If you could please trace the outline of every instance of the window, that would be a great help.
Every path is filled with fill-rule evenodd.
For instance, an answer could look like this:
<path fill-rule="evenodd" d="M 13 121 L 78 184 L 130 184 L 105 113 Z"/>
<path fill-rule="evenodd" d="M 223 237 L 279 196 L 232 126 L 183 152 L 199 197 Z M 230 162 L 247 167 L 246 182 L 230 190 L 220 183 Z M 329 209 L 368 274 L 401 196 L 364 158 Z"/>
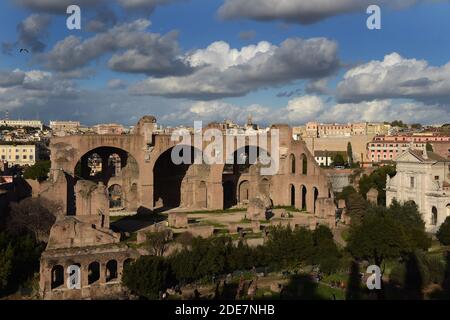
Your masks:
<path fill-rule="evenodd" d="M 23 158 L 24 160 L 27 159 L 27 155 L 23 155 Z"/>
<path fill-rule="evenodd" d="M 19 160 L 19 155 L 16 155 L 15 158 L 17 160 Z"/>
<path fill-rule="evenodd" d="M 410 177 L 410 188 L 414 188 L 415 183 L 414 178 L 415 177 Z"/>
<path fill-rule="evenodd" d="M 30 155 L 29 158 L 31 160 L 33 160 L 34 156 L 32 155 Z"/>
<path fill-rule="evenodd" d="M 434 178 L 435 180 L 439 180 L 439 176 L 434 176 Z"/>

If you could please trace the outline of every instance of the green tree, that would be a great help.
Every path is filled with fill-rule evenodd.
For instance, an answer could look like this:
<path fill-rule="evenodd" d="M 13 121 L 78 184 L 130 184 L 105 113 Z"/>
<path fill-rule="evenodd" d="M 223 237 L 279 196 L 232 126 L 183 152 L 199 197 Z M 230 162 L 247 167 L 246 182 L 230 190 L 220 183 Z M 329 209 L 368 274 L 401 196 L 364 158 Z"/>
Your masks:
<path fill-rule="evenodd" d="M 343 166 L 345 164 L 345 160 L 343 156 L 339 153 L 337 153 L 333 158 L 333 165 L 336 166 Z"/>
<path fill-rule="evenodd" d="M 437 233 L 436 232 L 436 236 L 442 245 L 450 245 L 450 216 L 446 218 L 443 224 L 442 223 Z"/>
<path fill-rule="evenodd" d="M 403 122 L 402 120 L 393 120 L 395 121 L 391 122 L 391 126 L 405 128 L 403 127 L 407 127 L 408 126 L 404 123 Z"/>
<path fill-rule="evenodd" d="M 36 242 L 32 236 L 28 234 L 17 236 L 8 235 L 8 234 L 4 232 L 0 234 L 0 296 L 17 291 L 22 286 L 26 285 L 36 272 L 39 272 L 39 260 L 42 252 L 45 247 L 41 244 Z"/>
<path fill-rule="evenodd" d="M 378 202 L 381 206 L 386 204 L 386 191 L 385 193 L 387 175 L 392 177 L 397 173 L 394 166 L 387 165 L 376 169 L 369 176 L 365 175 L 361 178 L 359 182 L 359 186 L 360 194 L 365 198 L 368 191 L 372 188 L 376 188 L 379 193 L 378 196 Z"/>
<path fill-rule="evenodd" d="M 11 277 L 12 271 L 13 257 L 14 251 L 11 245 L 12 244 L 8 244 L 6 248 L 1 248 L 1 244 L 0 247 L 0 297 L 2 292 L 7 288 L 9 279 Z"/>
<path fill-rule="evenodd" d="M 345 186 L 340 193 L 337 194 L 337 198 L 338 200 L 342 199 L 346 201 L 348 201 L 350 195 L 352 194 L 356 194 L 358 192 L 353 188 L 355 187 L 348 185 L 350 186 Z"/>
<path fill-rule="evenodd" d="M 142 256 L 132 264 L 125 267 L 123 277 L 123 284 L 134 293 L 142 297 L 149 299 L 158 299 L 160 293 L 174 285 L 174 277 L 170 265 L 163 257 L 149 256 Z"/>
<path fill-rule="evenodd" d="M 38 161 L 33 165 L 25 169 L 24 174 L 24 178 L 27 179 L 37 180 L 41 182 L 46 180 L 50 171 L 51 163 L 49 160 L 41 160 L 43 161 Z"/>
<path fill-rule="evenodd" d="M 340 253 L 334 241 L 332 231 L 327 227 L 322 225 L 314 230 L 313 235 L 314 244 L 315 248 L 314 257 L 314 263 L 319 265 L 321 271 L 327 274 L 330 274 L 338 270 L 340 266 Z"/>
<path fill-rule="evenodd" d="M 289 227 L 276 226 L 269 229 L 269 238 L 264 247 L 267 255 L 266 257 L 268 263 L 277 268 L 282 268 L 291 266 L 293 264 L 299 265 L 311 261 L 314 253 L 314 244 L 312 234 L 310 231 L 304 228 L 293 229 Z"/>
<path fill-rule="evenodd" d="M 348 142 L 347 147 L 347 152 L 348 162 L 349 166 L 353 166 L 353 154 L 351 142 Z"/>
<path fill-rule="evenodd" d="M 409 205 L 402 206 L 395 201 L 390 208 L 378 207 L 372 207 L 367 210 L 361 223 L 351 226 L 347 248 L 355 258 L 366 259 L 381 267 L 383 263 L 386 259 L 404 257 L 418 249 L 424 250 L 428 249 L 431 243 L 425 232 L 424 224 L 416 207 Z"/>
<path fill-rule="evenodd" d="M 168 249 L 169 241 L 171 237 L 171 233 L 167 230 L 163 230 L 165 231 L 155 232 L 150 232 L 146 234 L 147 240 L 145 243 L 145 247 L 147 248 L 151 255 L 159 256 L 163 256 L 167 249 Z"/>
<path fill-rule="evenodd" d="M 366 212 L 369 206 L 368 202 L 359 194 L 355 192 L 356 193 L 349 193 L 349 194 L 346 200 L 346 204 L 347 212 L 351 219 L 352 224 L 356 224 L 361 223 Z"/>
<path fill-rule="evenodd" d="M 431 152 L 435 151 L 433 149 L 432 143 L 431 145 L 428 141 L 426 144 L 426 151 Z"/>

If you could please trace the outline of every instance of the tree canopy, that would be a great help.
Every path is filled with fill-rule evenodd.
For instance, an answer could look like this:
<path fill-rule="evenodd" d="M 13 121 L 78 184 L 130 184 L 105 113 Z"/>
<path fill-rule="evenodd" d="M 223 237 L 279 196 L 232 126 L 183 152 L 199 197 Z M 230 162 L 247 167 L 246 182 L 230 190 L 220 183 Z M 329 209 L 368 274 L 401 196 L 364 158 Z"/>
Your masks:
<path fill-rule="evenodd" d="M 379 207 L 369 207 L 360 224 L 356 224 L 351 226 L 347 248 L 352 254 L 356 258 L 369 260 L 380 266 L 385 259 L 396 258 L 407 255 L 417 249 L 425 250 L 429 248 L 431 241 L 425 232 L 425 226 L 415 204 L 409 203 L 402 205 L 395 201 L 389 208 Z"/>
<path fill-rule="evenodd" d="M 385 190 L 386 186 L 386 178 L 388 174 L 392 178 L 396 173 L 395 166 L 386 165 L 376 169 L 372 172 L 369 176 L 365 175 L 360 179 L 359 184 L 359 189 L 362 196 L 366 197 L 367 192 L 372 188 L 376 188 L 379 193 L 378 196 L 378 202 L 381 206 L 386 204 L 386 194 Z"/>
<path fill-rule="evenodd" d="M 42 161 L 37 161 L 34 165 L 29 167 L 25 169 L 24 174 L 24 178 L 27 179 L 37 180 L 41 182 L 46 180 L 50 171 L 51 163 L 49 160 L 40 160 Z"/>
<path fill-rule="evenodd" d="M 170 266 L 164 258 L 155 256 L 142 256 L 135 262 L 130 265 L 125 266 L 122 281 L 132 292 L 148 299 L 158 299 L 160 292 L 162 292 L 173 285 L 174 281 L 174 277 Z"/>
<path fill-rule="evenodd" d="M 441 244 L 446 245 L 450 245 L 450 215 L 449 217 L 447 217 L 443 224 L 442 223 L 436 235 Z"/>

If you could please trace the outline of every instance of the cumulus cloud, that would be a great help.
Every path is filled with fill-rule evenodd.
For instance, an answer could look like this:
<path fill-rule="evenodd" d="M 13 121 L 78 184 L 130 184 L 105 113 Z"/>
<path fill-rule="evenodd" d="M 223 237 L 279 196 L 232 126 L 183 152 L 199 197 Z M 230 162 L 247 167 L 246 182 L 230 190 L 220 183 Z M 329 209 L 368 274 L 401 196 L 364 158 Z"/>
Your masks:
<path fill-rule="evenodd" d="M 34 70 L 26 71 L 16 70 L 10 72 L 6 71 L 0 72 L 0 110 L 12 109 L 28 107 L 40 107 L 52 100 L 56 100 L 60 101 L 60 106 L 63 105 L 60 100 L 75 99 L 78 97 L 78 91 L 75 85 L 72 81 L 60 79 L 51 73 L 39 70 Z"/>
<path fill-rule="evenodd" d="M 84 67 L 92 61 L 101 57 L 107 53 L 115 53 L 108 62 L 108 66 L 115 71 L 126 72 L 144 73 L 159 76 L 188 72 L 186 67 L 179 57 L 179 50 L 176 31 L 163 35 L 145 31 L 150 25 L 150 21 L 145 19 L 139 19 L 132 22 L 119 25 L 107 32 L 97 34 L 84 40 L 79 37 L 71 35 L 55 44 L 51 51 L 40 57 L 50 69 L 62 72 Z"/>
<path fill-rule="evenodd" d="M 75 4 L 83 8 L 87 8 L 96 6 L 100 4 L 104 3 L 104 0 L 79 0 L 75 1 L 71 0 L 14 0 L 17 4 L 26 8 L 33 11 L 40 12 L 55 14 L 64 15 L 66 14 L 66 10 L 69 5 Z"/>
<path fill-rule="evenodd" d="M 118 18 L 115 13 L 112 9 L 105 5 L 98 10 L 93 18 L 87 22 L 86 26 L 86 30 L 90 32 L 104 32 L 113 27 L 117 24 Z"/>
<path fill-rule="evenodd" d="M 376 99 L 405 98 L 421 101 L 431 104 L 440 103 L 450 103 L 450 62 L 442 66 L 430 66 L 427 61 L 423 60 L 410 59 L 404 58 L 395 52 L 391 54 L 386 55 L 382 61 L 372 61 L 355 67 L 346 72 L 343 78 L 337 87 L 337 97 L 340 102 L 351 102 L 368 101 Z"/>
<path fill-rule="evenodd" d="M 363 121 L 371 121 L 375 122 L 390 121 L 398 119 L 411 123 L 440 123 L 444 119 L 448 119 L 450 115 L 449 107 L 434 105 L 427 105 L 423 103 L 405 102 L 399 103 L 389 99 L 383 100 L 375 100 L 367 102 L 334 104 L 328 104 L 320 97 L 312 95 L 302 96 L 289 101 L 287 106 L 280 109 L 279 116 L 279 121 L 295 124 L 305 123 L 314 120 L 332 123 L 343 123 Z"/>
<path fill-rule="evenodd" d="M 22 22 L 18 25 L 19 39 L 20 44 L 29 49 L 33 52 L 42 52 L 46 46 L 40 39 L 47 30 L 49 26 L 51 21 L 51 16 L 44 14 L 33 14 L 27 18 Z"/>
<path fill-rule="evenodd" d="M 328 83 L 329 79 L 326 78 L 320 79 L 314 81 L 310 81 L 306 86 L 304 91 L 308 94 L 317 94 L 322 95 L 327 94 L 331 91 L 328 87 Z"/>
<path fill-rule="evenodd" d="M 0 71 L 0 88 L 5 88 L 20 85 L 24 82 L 25 77 L 25 73 L 19 70 L 17 70 L 12 72 L 6 71 Z"/>
<path fill-rule="evenodd" d="M 18 36 L 18 40 L 14 43 L 2 43 L 2 52 L 6 54 L 11 54 L 13 50 L 19 46 L 25 48 L 33 53 L 38 52 L 42 52 L 46 47 L 45 43 L 42 40 L 46 33 L 51 22 L 51 16 L 47 14 L 32 14 L 23 21 L 17 25 Z"/>
<path fill-rule="evenodd" d="M 141 10 L 152 11 L 154 10 L 156 6 L 169 4 L 170 3 L 178 1 L 182 1 L 180 0 L 118 0 L 119 4 L 124 8 L 130 10 Z"/>
<path fill-rule="evenodd" d="M 337 104 L 335 105 L 320 116 L 321 121 L 334 122 L 339 122 L 343 123 L 359 121 L 391 121 L 398 119 L 411 123 L 419 123 L 426 124 L 441 123 L 450 117 L 450 112 L 448 107 L 437 105 L 429 105 L 422 103 L 409 102 L 399 103 L 389 100 L 376 100 L 368 102 Z"/>
<path fill-rule="evenodd" d="M 420 123 L 425 124 L 440 123 L 449 118 L 450 112 L 448 108 L 437 105 L 426 105 L 422 103 L 405 102 L 400 103 L 390 100 L 376 100 L 369 102 L 338 104 L 332 104 L 328 103 L 318 96 L 312 95 L 307 95 L 295 98 L 288 101 L 287 105 L 277 108 L 271 108 L 258 104 L 239 106 L 219 100 L 211 101 L 202 101 L 180 105 L 176 107 L 170 112 L 159 118 L 163 122 L 192 125 L 193 121 L 200 120 L 206 123 L 214 121 L 232 120 L 238 123 L 244 123 L 250 114 L 254 121 L 262 125 L 269 125 L 275 123 L 286 123 L 293 126 L 303 124 L 309 121 L 317 121 L 331 123 L 343 123 L 363 121 L 383 122 L 398 119 L 411 123 Z"/>
<path fill-rule="evenodd" d="M 366 8 L 370 5 L 376 5 L 393 7 L 395 8 L 409 6 L 421 1 L 423 2 L 427 0 L 313 0 L 226 0 L 219 10 L 219 16 L 224 19 L 228 19 L 245 18 L 263 21 L 268 20 L 281 20 L 304 24 L 310 24 L 337 15 L 356 12 L 365 13 Z"/>
<path fill-rule="evenodd" d="M 215 121 L 231 120 L 239 122 L 245 122 L 248 116 L 251 115 L 254 121 L 265 121 L 267 116 L 270 112 L 269 108 L 257 104 L 241 107 L 220 100 L 218 101 L 199 101 L 194 103 L 190 103 L 179 106 L 171 113 L 163 115 L 160 119 L 162 122 L 179 124 L 183 123 L 188 125 L 192 125 L 194 121 L 202 120 L 205 124 Z"/>
<path fill-rule="evenodd" d="M 325 110 L 325 105 L 321 98 L 313 95 L 306 95 L 301 97 L 295 98 L 290 100 L 285 108 L 280 111 L 280 117 L 283 122 L 292 123 L 304 123 L 315 119 Z"/>
<path fill-rule="evenodd" d="M 191 67 L 196 68 L 195 72 L 186 76 L 175 76 L 158 79 L 149 78 L 134 85 L 131 90 L 132 94 L 149 95 L 158 95 L 168 97 L 180 97 L 201 100 L 210 100 L 224 97 L 241 96 L 258 89 L 281 85 L 300 79 L 318 79 L 334 73 L 340 67 L 340 62 L 337 56 L 337 43 L 324 38 L 315 38 L 306 40 L 297 38 L 292 38 L 284 41 L 278 46 L 265 42 L 261 42 L 256 45 L 247 46 L 240 49 L 231 49 L 228 43 L 221 41 L 213 43 L 205 49 L 196 50 L 184 58 Z"/>
<path fill-rule="evenodd" d="M 108 81 L 107 86 L 109 89 L 114 90 L 121 89 L 125 89 L 127 86 L 127 82 L 121 79 L 112 79 Z"/>

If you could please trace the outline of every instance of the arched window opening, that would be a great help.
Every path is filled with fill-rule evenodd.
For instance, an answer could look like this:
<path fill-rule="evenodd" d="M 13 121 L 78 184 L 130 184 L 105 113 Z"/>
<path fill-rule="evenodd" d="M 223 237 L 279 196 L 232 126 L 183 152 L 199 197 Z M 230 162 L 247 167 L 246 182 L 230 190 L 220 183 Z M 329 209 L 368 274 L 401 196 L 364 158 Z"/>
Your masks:
<path fill-rule="evenodd" d="M 54 289 L 64 285 L 64 267 L 60 265 L 56 265 L 52 268 L 51 273 L 51 288 Z"/>

